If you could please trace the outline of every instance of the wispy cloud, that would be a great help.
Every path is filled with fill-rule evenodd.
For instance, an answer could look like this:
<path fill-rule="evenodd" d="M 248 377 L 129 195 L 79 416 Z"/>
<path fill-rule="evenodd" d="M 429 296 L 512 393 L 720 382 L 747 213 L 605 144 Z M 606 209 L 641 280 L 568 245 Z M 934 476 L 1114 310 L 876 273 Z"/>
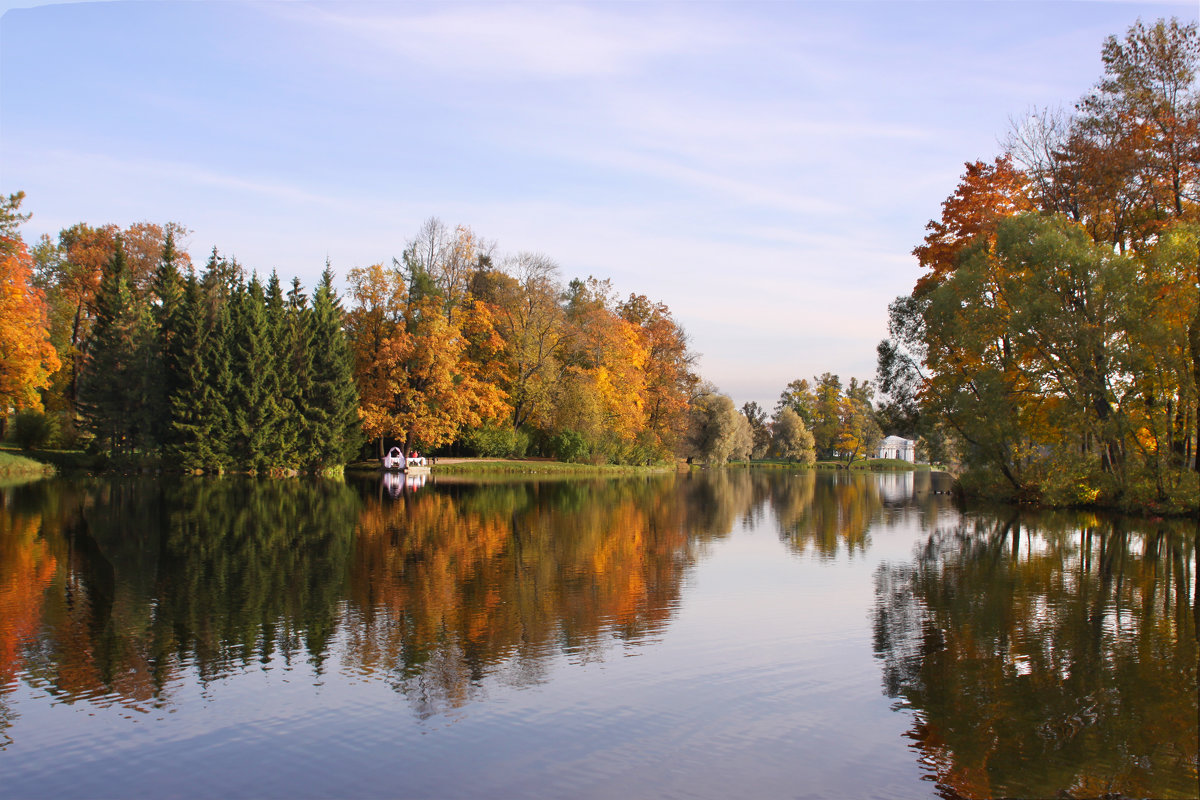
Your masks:
<path fill-rule="evenodd" d="M 633 22 L 620 6 L 610 5 L 600 9 L 565 4 L 369 5 L 347 3 L 328 6 L 280 5 L 276 12 L 324 28 L 338 30 L 375 49 L 440 72 L 467 73 L 482 80 L 533 79 L 541 81 L 629 76 L 654 59 L 700 47 L 720 46 L 729 36 L 692 24 L 677 15 L 641 10 Z"/>
<path fill-rule="evenodd" d="M 245 176 L 217 170 L 211 167 L 187 162 L 138 157 L 122 157 L 114 154 L 60 149 L 42 149 L 34 147 L 5 148 L 9 156 L 31 162 L 52 165 L 65 181 L 85 179 L 89 176 L 131 183 L 150 181 L 160 184 L 211 188 L 296 204 L 330 206 L 334 201 L 329 197 L 287 182 L 265 177 Z M 41 172 L 44 178 L 48 173 L 44 167 Z"/>

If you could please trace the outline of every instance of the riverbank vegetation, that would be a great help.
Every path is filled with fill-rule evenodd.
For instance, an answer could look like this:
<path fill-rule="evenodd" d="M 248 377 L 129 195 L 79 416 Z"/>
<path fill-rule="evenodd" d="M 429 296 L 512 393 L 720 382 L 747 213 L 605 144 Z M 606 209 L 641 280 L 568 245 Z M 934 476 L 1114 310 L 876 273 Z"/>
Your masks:
<path fill-rule="evenodd" d="M 0 449 L 0 482 L 29 477 L 39 477 L 55 473 L 54 467 L 38 461 L 7 450 Z"/>
<path fill-rule="evenodd" d="M 436 468 L 438 476 L 451 475 L 471 476 L 512 475 L 567 476 L 590 475 L 627 475 L 661 473 L 675 470 L 674 465 L 663 464 L 645 465 L 611 464 L 581 464 L 542 459 L 462 459 L 447 463 L 439 463 Z"/>
<path fill-rule="evenodd" d="M 466 226 L 451 229 L 431 218 L 391 263 L 349 269 L 346 302 L 335 291 L 333 270 L 327 265 L 310 301 L 297 279 L 286 293 L 276 273 L 264 279 L 214 250 L 199 271 L 176 242 L 187 231 L 177 223 L 94 227 L 81 223 L 27 248 L 19 234 L 21 195 L 12 195 L 5 209 L 6 268 L 27 312 L 19 328 L 2 331 L 28 362 L 6 367 L 0 405 L 17 409 L 21 427 L 41 430 L 37 444 L 86 449 L 112 465 L 205 471 L 326 472 L 394 445 L 483 456 L 550 457 L 573 463 L 668 463 L 687 446 L 693 401 L 707 393 L 695 372 L 687 336 L 665 305 L 635 294 L 619 299 L 608 282 L 594 278 L 562 282 L 558 266 L 543 255 L 524 253 L 502 258 Z"/>
<path fill-rule="evenodd" d="M 1113 506 L 1144 512 L 1194 512 L 1199 505 L 1197 449 L 1200 418 L 1200 91 L 1197 86 L 1200 46 L 1197 25 L 1171 21 L 1134 25 L 1123 38 L 1111 37 L 1103 45 L 1104 76 L 1070 111 L 1038 110 L 1012 125 L 1005 152 L 991 161 L 972 162 L 915 253 L 925 271 L 910 295 L 898 298 L 890 307 L 889 338 L 879 346 L 879 384 L 888 397 L 887 411 L 935 450 L 947 450 L 962 463 L 962 484 L 973 493 L 1048 504 Z"/>

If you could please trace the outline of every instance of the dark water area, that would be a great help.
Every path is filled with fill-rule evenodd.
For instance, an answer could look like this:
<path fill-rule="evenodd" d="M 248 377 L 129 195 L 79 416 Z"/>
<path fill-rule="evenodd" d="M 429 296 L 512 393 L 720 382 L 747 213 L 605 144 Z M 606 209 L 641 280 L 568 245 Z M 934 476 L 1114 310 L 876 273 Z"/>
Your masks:
<path fill-rule="evenodd" d="M 1197 523 L 955 508 L 930 473 L 863 475 L 730 471 L 626 479 L 537 481 L 172 479 L 54 479 L 0 490 L 0 797 L 806 798 L 1195 797 L 1198 792 L 1197 626 L 1200 621 Z"/>

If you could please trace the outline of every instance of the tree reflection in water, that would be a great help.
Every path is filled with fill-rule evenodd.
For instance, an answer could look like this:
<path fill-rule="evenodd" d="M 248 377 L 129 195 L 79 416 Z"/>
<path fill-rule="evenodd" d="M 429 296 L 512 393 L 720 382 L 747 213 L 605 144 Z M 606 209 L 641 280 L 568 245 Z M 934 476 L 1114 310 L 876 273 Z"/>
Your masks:
<path fill-rule="evenodd" d="M 419 716 L 461 707 L 488 676 L 519 685 L 540 681 L 549 658 L 559 653 L 578 663 L 601 658 L 607 647 L 652 641 L 677 608 L 682 576 L 712 538 L 726 536 L 754 496 L 745 474 L 737 476 L 478 484 L 396 485 L 246 478 L 53 480 L 6 490 L 0 509 L 0 730 L 11 729 L 14 714 L 2 701 L 20 678 L 68 704 L 80 700 L 144 711 L 170 704 L 173 690 L 192 673 L 204 684 L 251 666 L 306 661 L 320 675 L 333 651 L 342 670 L 387 680 L 409 698 Z"/>
<path fill-rule="evenodd" d="M 872 526 L 906 526 L 914 534 L 941 519 L 947 498 L 930 492 L 929 476 L 832 476 L 733 469 L 648 479 L 467 482 L 434 480 L 425 485 L 250 478 L 54 480 L 1 491 L 0 500 L 0 746 L 21 727 L 6 699 L 22 683 L 60 702 L 144 710 L 189 704 L 190 689 L 245 671 L 298 668 L 393 686 L 420 718 L 455 712 L 497 683 L 525 686 L 544 681 L 556 662 L 585 663 L 658 640 L 678 609 L 686 575 L 715 542 L 740 527 L 769 526 L 791 552 L 821 561 L 860 560 L 870 551 Z M 933 531 L 909 565 L 884 564 L 876 575 L 875 637 L 888 692 L 913 714 L 912 743 L 945 796 L 1043 796 L 1057 792 L 1190 796 L 1196 772 L 1196 532 L 1167 526 L 1114 528 L 1084 517 L 1021 517 Z"/>
<path fill-rule="evenodd" d="M 694 562 L 701 543 L 730 531 L 739 500 L 728 485 L 704 480 L 683 481 L 683 493 L 673 477 L 645 480 L 560 481 L 547 483 L 441 484 L 438 491 L 407 493 L 397 503 L 386 497 L 367 500 L 359 522 L 358 544 L 352 564 L 346 662 L 356 672 L 384 675 L 412 701 L 415 712 L 423 717 L 460 707 L 480 691 L 483 678 L 491 676 L 515 686 L 540 682 L 549 657 L 558 652 L 577 662 L 596 660 L 614 641 L 631 645 L 654 639 L 676 608 L 684 571 Z"/>
<path fill-rule="evenodd" d="M 22 593 L 15 601 L 5 598 L 3 618 L 15 620 L 37 619 L 35 636 L 21 628 L 25 623 L 0 625 L 0 676 L 25 671 L 27 679 L 66 703 L 84 699 L 105 705 L 116 702 L 138 711 L 161 705 L 185 666 L 193 665 L 202 681 L 211 681 L 253 661 L 268 662 L 278 653 L 287 661 L 306 650 L 317 670 L 336 622 L 337 601 L 343 594 L 359 498 L 343 484 L 332 481 L 279 481 L 234 478 L 157 482 L 130 479 L 45 482 L 12 492 L 0 534 L 0 585 Z M 21 510 L 44 509 L 40 517 Z"/>
<path fill-rule="evenodd" d="M 1085 515 L 1021 516 L 1004 519 L 978 518 L 972 523 L 934 533 L 916 552 L 914 564 L 881 566 L 876 574 L 875 651 L 883 666 L 885 692 L 913 714 L 912 745 L 946 797 L 1098 796 L 1114 792 L 1129 796 L 1194 797 L 1197 784 L 1197 621 L 1200 617 L 1200 589 L 1197 585 L 1197 535 L 1193 524 L 1104 524 Z"/>

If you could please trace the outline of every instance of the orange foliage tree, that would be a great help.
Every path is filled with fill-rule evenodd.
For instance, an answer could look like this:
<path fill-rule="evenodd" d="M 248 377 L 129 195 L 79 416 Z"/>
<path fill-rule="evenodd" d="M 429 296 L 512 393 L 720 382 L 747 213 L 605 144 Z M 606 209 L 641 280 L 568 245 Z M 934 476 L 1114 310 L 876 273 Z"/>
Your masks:
<path fill-rule="evenodd" d="M 349 313 L 348 331 L 355 357 L 355 372 L 360 391 L 360 414 L 366 435 L 381 440 L 391 438 L 402 441 L 406 453 L 414 446 L 436 447 L 453 441 L 464 426 L 475 426 L 506 413 L 503 391 L 481 374 L 484 365 L 467 357 L 470 342 L 460 326 L 443 314 L 442 297 L 430 292 L 414 297 L 402 272 L 377 266 L 350 271 L 351 295 L 355 305 Z M 457 318 L 468 326 L 477 343 L 490 341 L 489 322 L 483 310 L 472 304 L 460 310 Z"/>
<path fill-rule="evenodd" d="M 32 283 L 33 263 L 27 248 L 19 238 L 2 237 L 0 241 L 0 414 L 11 408 L 43 408 L 39 391 L 48 387 L 52 376 L 60 367 L 59 358 L 49 339 L 47 308 L 43 293 Z"/>
<path fill-rule="evenodd" d="M 914 249 L 913 253 L 927 273 L 920 278 L 914 291 L 920 293 L 943 281 L 956 267 L 958 255 L 964 246 L 982 236 L 994 242 L 995 228 L 999 220 L 1017 213 L 1034 210 L 1029 179 L 1013 165 L 1011 158 L 1004 156 L 989 164 L 982 161 L 969 162 L 954 193 L 943 202 L 941 220 L 932 220 L 926 226 L 927 233 L 922 244 Z"/>

